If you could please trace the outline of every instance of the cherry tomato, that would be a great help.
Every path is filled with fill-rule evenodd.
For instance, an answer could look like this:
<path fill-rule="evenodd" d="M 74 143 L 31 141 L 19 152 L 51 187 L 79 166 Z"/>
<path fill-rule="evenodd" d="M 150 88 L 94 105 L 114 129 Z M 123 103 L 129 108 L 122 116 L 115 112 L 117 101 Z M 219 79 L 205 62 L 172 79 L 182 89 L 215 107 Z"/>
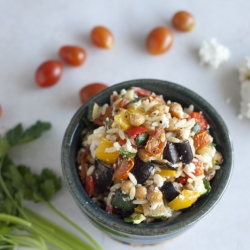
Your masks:
<path fill-rule="evenodd" d="M 175 182 L 176 181 L 178 183 L 182 184 L 184 186 L 187 182 L 188 176 L 184 177 L 180 177 L 176 178 Z"/>
<path fill-rule="evenodd" d="M 130 100 L 125 98 L 121 100 L 116 106 L 118 108 L 123 108 L 130 102 L 132 101 Z"/>
<path fill-rule="evenodd" d="M 85 181 L 85 185 L 84 187 L 86 192 L 89 197 L 92 196 L 93 192 L 94 192 L 95 186 L 94 179 L 92 175 L 88 176 L 87 175 Z"/>
<path fill-rule="evenodd" d="M 114 43 L 114 39 L 113 35 L 110 30 L 105 27 L 101 26 L 96 26 L 91 32 L 91 39 L 93 44 L 100 48 L 107 49 L 108 49 L 112 48 Z"/>
<path fill-rule="evenodd" d="M 193 16 L 193 15 L 188 12 L 184 11 L 180 11 L 176 13 L 172 19 L 172 23 L 175 29 L 176 29 L 183 32 L 187 32 L 192 30 L 195 26 L 195 20 Z"/>
<path fill-rule="evenodd" d="M 0 118 L 2 116 L 3 110 L 1 104 L 0 107 Z"/>
<path fill-rule="evenodd" d="M 173 34 L 171 30 L 167 27 L 157 27 L 150 32 L 146 40 L 146 46 L 149 53 L 153 55 L 157 55 L 162 54 L 166 52 L 171 48 L 173 41 Z"/>
<path fill-rule="evenodd" d="M 83 48 L 75 46 L 64 46 L 60 48 L 59 52 L 59 56 L 68 64 L 72 66 L 79 66 L 83 64 L 85 62 L 86 58 L 86 52 Z"/>
<path fill-rule="evenodd" d="M 128 175 L 131 169 L 133 168 L 134 164 L 134 158 L 124 158 L 121 160 L 122 159 L 118 160 L 118 161 L 117 165 L 114 171 L 114 177 L 120 179 L 127 179 L 128 177 Z"/>
<path fill-rule="evenodd" d="M 202 130 L 206 130 L 208 127 L 208 123 L 205 118 L 203 114 L 200 112 L 191 112 L 190 115 L 191 118 L 194 118 L 197 123 L 199 123 L 201 131 Z"/>
<path fill-rule="evenodd" d="M 80 99 L 82 103 L 86 102 L 87 100 L 102 90 L 108 87 L 107 85 L 100 83 L 93 83 L 83 87 L 80 91 Z"/>
<path fill-rule="evenodd" d="M 62 75 L 63 69 L 62 63 L 60 61 L 54 60 L 50 60 L 41 64 L 36 71 L 35 78 L 37 85 L 41 87 L 48 87 L 52 86 L 57 83 L 60 79 Z"/>
<path fill-rule="evenodd" d="M 151 93 L 152 92 L 139 87 L 130 87 L 136 92 L 138 96 L 142 97 L 146 97 L 150 95 Z"/>
<path fill-rule="evenodd" d="M 153 155 L 161 154 L 165 147 L 167 142 L 167 140 L 165 136 L 165 133 L 163 128 L 159 128 L 157 129 L 151 133 L 150 132 L 149 138 L 146 144 L 145 149 L 146 153 L 147 153 L 152 156 Z"/>
<path fill-rule="evenodd" d="M 203 147 L 208 145 L 211 141 L 210 134 L 206 131 L 200 131 L 193 137 L 195 150 L 197 150 Z"/>
<path fill-rule="evenodd" d="M 195 174 L 195 176 L 199 176 L 204 174 L 204 171 L 202 167 L 203 163 L 200 161 L 196 161 L 198 162 L 193 162 L 195 166 L 194 176 Z"/>

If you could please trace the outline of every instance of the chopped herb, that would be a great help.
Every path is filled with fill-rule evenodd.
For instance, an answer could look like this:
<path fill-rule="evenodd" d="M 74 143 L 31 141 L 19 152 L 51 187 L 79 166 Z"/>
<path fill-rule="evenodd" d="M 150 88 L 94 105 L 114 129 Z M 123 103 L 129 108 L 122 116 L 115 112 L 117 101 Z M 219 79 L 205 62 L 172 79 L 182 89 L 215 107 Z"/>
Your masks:
<path fill-rule="evenodd" d="M 140 214 L 138 214 L 134 217 L 125 217 L 124 220 L 126 222 L 133 222 L 137 220 L 140 220 L 142 215 Z"/>
<path fill-rule="evenodd" d="M 105 128 L 106 130 L 110 129 L 110 119 L 108 117 L 105 121 Z"/>
<path fill-rule="evenodd" d="M 127 151 L 123 148 L 121 146 L 120 150 L 121 154 L 122 154 L 123 158 L 134 158 L 136 155 L 136 153 L 132 153 Z"/>
<path fill-rule="evenodd" d="M 211 143 L 207 146 L 214 147 L 216 147 L 216 144 L 215 143 Z"/>
<path fill-rule="evenodd" d="M 139 134 L 136 140 L 136 145 L 139 146 L 145 146 L 146 145 L 146 141 L 147 141 L 149 135 L 146 133 L 141 133 L 143 134 Z"/>
<path fill-rule="evenodd" d="M 203 182 L 205 187 L 207 191 L 204 195 L 210 193 L 211 189 L 210 182 L 205 178 L 204 177 Z"/>
<path fill-rule="evenodd" d="M 56 176 L 50 169 L 43 169 L 40 174 L 33 174 L 29 167 L 23 165 L 17 166 L 14 163 L 7 155 L 9 150 L 14 146 L 26 143 L 34 140 L 41 136 L 43 132 L 47 130 L 51 127 L 50 123 L 37 121 L 38 122 L 26 130 L 24 130 L 21 124 L 8 131 L 4 137 L 0 137 L 0 249 L 28 248 L 45 250 L 52 249 L 87 249 L 85 250 L 102 249 L 87 233 L 75 224 L 52 205 L 50 201 L 61 188 L 61 178 Z M 32 211 L 23 205 L 23 200 L 29 200 L 42 203 L 48 207 L 52 211 L 66 221 L 70 225 L 87 238 L 89 242 L 87 243 L 76 236 L 70 233 L 61 227 Z"/>
<path fill-rule="evenodd" d="M 198 133 L 199 132 L 201 128 L 199 124 L 199 123 L 196 122 L 194 126 L 193 126 L 191 130 L 195 133 Z"/>

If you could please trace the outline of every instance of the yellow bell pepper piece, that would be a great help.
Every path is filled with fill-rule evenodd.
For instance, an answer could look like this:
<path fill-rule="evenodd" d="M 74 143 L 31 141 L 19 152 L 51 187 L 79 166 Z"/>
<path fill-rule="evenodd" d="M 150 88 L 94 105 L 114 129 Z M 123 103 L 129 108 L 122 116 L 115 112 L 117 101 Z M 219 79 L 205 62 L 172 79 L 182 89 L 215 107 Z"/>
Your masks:
<path fill-rule="evenodd" d="M 198 192 L 185 189 L 176 197 L 176 198 L 169 203 L 170 208 L 174 210 L 178 210 L 183 209 L 189 207 L 200 197 L 200 193 Z"/>
<path fill-rule="evenodd" d="M 140 205 L 138 205 L 138 206 L 134 208 L 134 212 L 136 213 L 140 213 L 143 214 L 143 207 Z"/>
<path fill-rule="evenodd" d="M 118 123 L 121 129 L 125 131 L 126 130 L 132 127 L 132 126 L 129 121 L 129 118 L 130 112 L 127 111 L 127 110 L 120 108 L 122 109 L 120 109 L 118 114 L 114 116 L 114 120 Z"/>
<path fill-rule="evenodd" d="M 107 164 L 114 164 L 117 160 L 119 156 L 119 151 L 109 153 L 104 151 L 106 150 L 104 149 L 108 148 L 113 147 L 113 142 L 110 141 L 105 138 L 102 138 L 101 143 L 99 144 L 95 154 L 96 157 L 100 160 Z"/>
<path fill-rule="evenodd" d="M 160 173 L 159 171 L 156 171 L 156 173 L 160 175 L 160 176 L 165 178 L 166 177 L 175 177 L 176 171 L 175 170 L 161 169 Z"/>

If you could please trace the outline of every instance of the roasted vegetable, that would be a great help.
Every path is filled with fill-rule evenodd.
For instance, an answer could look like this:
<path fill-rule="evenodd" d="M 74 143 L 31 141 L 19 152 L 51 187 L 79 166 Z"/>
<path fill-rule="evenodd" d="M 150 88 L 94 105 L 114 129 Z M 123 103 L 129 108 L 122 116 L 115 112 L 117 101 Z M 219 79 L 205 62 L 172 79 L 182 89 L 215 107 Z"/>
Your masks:
<path fill-rule="evenodd" d="M 111 153 L 106 152 L 106 148 L 114 147 L 113 146 L 113 142 L 110 141 L 105 138 L 102 138 L 101 143 L 99 144 L 95 154 L 96 157 L 100 160 L 107 164 L 112 164 L 116 162 L 119 156 L 119 151 L 113 152 L 109 152 Z"/>
<path fill-rule="evenodd" d="M 165 197 L 168 202 L 170 202 L 177 197 L 180 193 L 171 182 L 164 182 L 163 187 L 162 185 L 161 190 Z"/>
<path fill-rule="evenodd" d="M 152 160 L 151 162 L 155 164 L 160 166 L 162 168 L 173 170 L 177 171 L 176 170 L 178 169 L 174 167 L 172 163 L 167 160 L 163 159 L 158 159 L 156 160 Z"/>
<path fill-rule="evenodd" d="M 200 193 L 198 192 L 185 189 L 178 195 L 178 196 L 169 203 L 170 208 L 174 210 L 179 210 L 190 207 L 193 203 L 195 203 L 198 198 L 200 197 Z"/>
<path fill-rule="evenodd" d="M 95 168 L 94 173 L 95 183 L 96 187 L 99 192 L 103 192 L 107 190 L 111 187 L 113 176 L 114 170 L 113 168 L 106 165 L 101 161 L 99 159 L 95 158 Z"/>
<path fill-rule="evenodd" d="M 120 209 L 125 211 L 129 211 L 133 212 L 136 205 L 134 204 L 133 203 L 130 199 L 129 195 L 125 194 L 123 194 L 121 190 L 117 190 L 111 202 L 112 205 Z"/>
<path fill-rule="evenodd" d="M 163 158 L 168 160 L 169 161 L 174 164 L 178 162 L 179 161 L 179 157 L 177 149 L 175 145 L 175 143 L 171 142 L 167 142 L 166 146 L 163 152 Z"/>
<path fill-rule="evenodd" d="M 190 144 L 188 140 L 185 141 L 180 143 L 176 143 L 177 150 L 179 155 L 179 159 L 185 164 L 187 164 L 191 163 L 193 159 L 193 155 L 192 150 Z"/>
<path fill-rule="evenodd" d="M 193 159 L 193 155 L 192 150 L 190 144 L 188 140 L 185 140 L 187 141 L 177 143 L 169 142 L 167 144 L 164 150 L 163 154 L 163 158 L 168 160 L 169 161 L 174 164 L 180 161 L 181 161 L 185 164 L 187 164 L 191 163 Z"/>
<path fill-rule="evenodd" d="M 138 183 L 140 184 L 144 184 L 149 177 L 154 167 L 153 164 L 149 163 L 145 163 L 138 157 L 135 158 L 135 163 L 133 168 L 131 172 L 135 177 L 136 178 Z"/>

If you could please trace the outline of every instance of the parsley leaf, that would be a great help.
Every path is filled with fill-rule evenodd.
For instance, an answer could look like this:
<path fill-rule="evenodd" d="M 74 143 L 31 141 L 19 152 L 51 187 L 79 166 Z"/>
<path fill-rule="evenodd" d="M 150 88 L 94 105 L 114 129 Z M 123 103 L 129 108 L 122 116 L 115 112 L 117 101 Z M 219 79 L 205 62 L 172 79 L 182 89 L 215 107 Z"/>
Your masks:
<path fill-rule="evenodd" d="M 149 134 L 145 133 L 141 133 L 143 134 L 139 134 L 136 140 L 136 145 L 139 146 L 145 146 L 146 144 L 147 139 L 148 139 Z"/>
<path fill-rule="evenodd" d="M 203 180 L 203 183 L 207 191 L 207 192 L 203 194 L 207 194 L 210 193 L 211 189 L 210 183 L 205 177 Z"/>
<path fill-rule="evenodd" d="M 136 155 L 136 153 L 132 153 L 127 151 L 123 148 L 121 146 L 120 150 L 121 154 L 122 154 L 123 158 L 134 158 Z"/>

